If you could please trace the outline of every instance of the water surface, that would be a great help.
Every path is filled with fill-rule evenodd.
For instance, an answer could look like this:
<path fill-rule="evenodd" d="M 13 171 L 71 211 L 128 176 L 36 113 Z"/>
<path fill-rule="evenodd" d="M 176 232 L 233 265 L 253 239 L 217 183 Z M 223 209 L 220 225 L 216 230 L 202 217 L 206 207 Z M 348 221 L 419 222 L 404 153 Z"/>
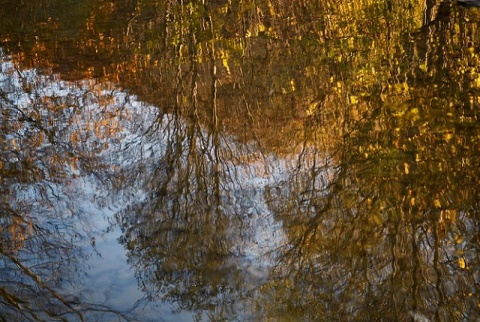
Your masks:
<path fill-rule="evenodd" d="M 371 1 L 323 2 L 239 1 L 66 1 L 45 0 L 25 2 L 2 1 L 0 8 L 0 186 L 2 198 L 0 217 L 0 319 L 7 321 L 340 321 L 474 321 L 480 318 L 479 225 L 480 160 L 479 93 L 480 83 L 478 9 L 457 6 L 455 2 Z"/>

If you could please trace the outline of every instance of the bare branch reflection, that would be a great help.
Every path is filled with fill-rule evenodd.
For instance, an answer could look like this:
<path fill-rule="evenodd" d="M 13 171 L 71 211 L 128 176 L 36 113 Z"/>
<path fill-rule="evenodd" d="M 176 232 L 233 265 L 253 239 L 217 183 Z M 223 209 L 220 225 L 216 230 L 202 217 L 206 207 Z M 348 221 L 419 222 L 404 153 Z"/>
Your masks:
<path fill-rule="evenodd" d="M 66 1 L 47 0 L 14 3 L 8 0 L 0 14 L 2 55 L 0 79 L 0 180 L 1 304 L 1 319 L 48 320 L 86 320 L 100 316 L 128 318 L 146 308 L 165 300 L 198 320 L 353 321 L 468 321 L 480 319 L 478 270 L 479 142 L 478 113 L 480 78 L 478 11 L 461 8 L 451 1 L 269 1 Z M 133 309 L 115 310 L 107 305 L 110 289 L 93 301 L 87 281 L 92 256 L 105 256 L 97 245 L 119 227 L 119 242 L 144 296 Z"/>
<path fill-rule="evenodd" d="M 35 70 L 20 71 L 11 60 L 0 53 L 1 74 L 0 79 L 2 110 L 0 125 L 1 130 L 0 163 L 2 201 L 0 216 L 1 267 L 0 286 L 1 319 L 7 321 L 15 320 L 30 321 L 50 320 L 71 321 L 85 321 L 95 318 L 114 316 L 120 320 L 130 320 L 128 314 L 110 308 L 100 303 L 94 303 L 84 294 L 78 292 L 89 269 L 85 264 L 89 257 L 102 255 L 96 251 L 95 238 L 98 232 L 91 220 L 93 210 L 88 206 L 102 204 L 101 196 L 89 190 L 103 180 L 103 187 L 109 187 L 111 166 L 105 164 L 100 155 L 109 149 L 108 139 L 115 139 L 119 132 L 115 126 L 121 116 L 108 115 L 108 108 L 118 100 L 103 88 L 88 85 L 84 82 L 84 87 L 68 84 L 51 75 L 37 75 Z M 106 113 L 94 114 L 93 109 L 103 107 Z"/>

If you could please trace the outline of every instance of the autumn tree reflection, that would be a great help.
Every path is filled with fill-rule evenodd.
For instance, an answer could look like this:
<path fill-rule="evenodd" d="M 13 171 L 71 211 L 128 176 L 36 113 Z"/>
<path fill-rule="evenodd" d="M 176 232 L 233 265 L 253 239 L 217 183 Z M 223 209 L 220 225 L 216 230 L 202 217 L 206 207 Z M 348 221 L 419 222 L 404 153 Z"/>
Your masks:
<path fill-rule="evenodd" d="M 397 67 L 386 74 L 379 73 L 380 84 L 369 84 L 370 93 L 353 81 L 348 88 L 349 94 L 340 92 L 338 85 L 332 88 L 337 103 L 316 109 L 308 134 L 314 152 L 301 160 L 299 173 L 308 178 L 300 181 L 297 173 L 284 183 L 284 187 L 272 196 L 270 206 L 288 228 L 289 242 L 277 267 L 281 282 L 271 282 L 271 293 L 278 295 L 276 303 L 288 303 L 283 307 L 294 316 L 302 312 L 315 312 L 310 319 L 338 320 L 348 315 L 348 320 L 408 320 L 418 315 L 433 320 L 475 320 L 480 315 L 475 297 L 479 290 L 476 278 L 469 265 L 478 265 L 478 242 L 477 207 L 478 201 L 477 150 L 479 135 L 477 127 L 471 125 L 476 118 L 476 93 L 475 72 L 477 68 L 476 57 L 451 24 L 456 18 L 441 11 L 425 22 L 429 26 L 416 35 L 428 43 L 405 44 L 388 59 Z M 320 191 L 315 185 L 321 173 L 327 173 L 329 160 L 325 158 L 325 167 L 311 161 L 325 153 L 325 133 L 342 133 L 343 140 L 326 147 L 333 157 L 334 171 Z M 366 106 L 351 97 L 354 92 L 370 97 Z M 325 132 L 324 127 L 336 124 L 339 116 L 342 120 L 340 128 Z M 464 70 L 463 64 L 475 66 L 459 77 L 457 70 Z M 456 59 L 464 51 L 466 60 Z M 462 32 L 470 33 L 468 24 Z M 337 105 L 339 112 L 331 114 Z M 274 306 L 273 313 L 280 309 Z"/>
<path fill-rule="evenodd" d="M 62 81 L 55 75 L 39 75 L 32 69 L 23 70 L 0 50 L 0 102 L 2 109 L 0 116 L 0 189 L 2 197 L 0 212 L 0 320 L 5 321 L 82 321 L 115 317 L 120 320 L 129 320 L 128 314 L 116 311 L 99 303 L 90 302 L 89 297 L 78 291 L 88 270 L 85 263 L 89 256 L 98 256 L 95 246 L 95 229 L 90 220 L 92 214 L 84 208 L 90 203 L 95 204 L 101 196 L 92 196 L 87 188 L 94 185 L 98 177 L 105 181 L 104 187 L 108 186 L 109 165 L 105 166 L 99 155 L 110 149 L 109 140 L 118 137 L 120 128 L 118 115 L 113 116 L 106 110 L 115 104 L 112 92 L 88 83 L 77 86 Z M 88 113 L 88 108 L 103 109 L 105 113 Z"/>
<path fill-rule="evenodd" d="M 254 175 L 248 167 L 242 170 L 234 167 L 244 167 L 260 156 L 250 147 L 243 147 L 246 151 L 238 151 L 239 145 L 219 130 L 217 110 L 217 84 L 215 63 L 199 64 L 193 56 L 189 65 L 178 67 L 175 106 L 144 134 L 154 140 L 161 134 L 164 145 L 159 159 L 154 158 L 140 178 L 135 173 L 125 173 L 121 180 L 140 187 L 148 192 L 146 197 L 118 216 L 125 234 L 122 241 L 129 250 L 130 264 L 135 267 L 139 281 L 149 300 L 159 299 L 175 301 L 181 309 L 199 312 L 200 316 L 205 312 L 212 319 L 238 318 L 243 315 L 242 301 L 251 295 L 259 285 L 261 277 L 252 274 L 252 264 L 246 256 L 245 245 L 251 243 L 254 238 L 249 217 L 263 215 L 254 208 L 255 200 L 261 196 L 261 188 L 253 186 L 241 187 Z M 210 90 L 199 92 L 208 83 Z M 252 152 L 250 158 L 243 154 L 248 151 Z"/>
<path fill-rule="evenodd" d="M 381 320 L 406 321 L 416 316 L 438 321 L 478 319 L 478 164 L 478 89 L 480 85 L 478 54 L 478 12 L 457 7 L 454 2 L 422 1 L 254 1 L 137 1 L 75 1 L 75 17 L 58 1 L 7 4 L 10 12 L 17 12 L 23 22 L 34 16 L 34 22 L 21 24 L 4 14 L 0 17 L 6 29 L 0 41 L 21 67 L 51 68 L 65 79 L 76 80 L 93 77 L 117 82 L 157 108 L 143 106 L 141 112 L 155 120 L 148 126 L 123 122 L 132 117 L 127 110 L 103 108 L 115 101 L 115 95 L 100 95 L 110 103 L 100 104 L 100 112 L 78 110 L 99 97 L 86 92 L 83 101 L 68 101 L 49 96 L 38 103 L 45 108 L 17 109 L 2 92 L 1 101 L 11 107 L 3 112 L 2 173 L 6 197 L 20 184 L 33 186 L 40 196 L 50 189 L 36 184 L 43 180 L 68 181 L 69 177 L 89 173 L 104 181 L 114 194 L 139 197 L 115 215 L 124 232 L 121 239 L 147 299 L 175 300 L 184 309 L 215 319 L 336 320 Z M 27 241 L 42 234 L 28 208 L 15 208 L 5 196 L 2 238 L 9 243 L 5 258 L 24 249 Z M 255 253 L 259 234 L 256 225 L 267 232 L 270 226 L 280 235 L 276 249 Z M 125 140 L 125 123 L 142 132 L 141 138 Z M 15 300 L 5 292 L 4 301 L 16 311 Z M 66 26 L 72 22 L 80 32 L 71 34 Z M 78 122 L 80 114 L 89 117 L 90 122 Z M 114 145 L 118 154 L 104 153 Z M 27 83 L 25 87 L 34 92 L 35 86 Z M 65 129 L 54 122 L 70 124 Z"/>

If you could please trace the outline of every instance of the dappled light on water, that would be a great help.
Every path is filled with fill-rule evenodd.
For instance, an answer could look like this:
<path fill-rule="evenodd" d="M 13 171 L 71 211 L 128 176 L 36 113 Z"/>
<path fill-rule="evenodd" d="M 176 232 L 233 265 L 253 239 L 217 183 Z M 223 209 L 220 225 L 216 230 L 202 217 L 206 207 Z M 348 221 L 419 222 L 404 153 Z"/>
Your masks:
<path fill-rule="evenodd" d="M 129 321 L 265 321 L 376 321 L 473 321 L 480 318 L 479 275 L 480 128 L 478 124 L 480 86 L 478 8 L 459 6 L 454 2 L 383 1 L 309 2 L 262 1 L 194 2 L 156 1 L 51 1 L 6 2 L 0 12 L 0 187 L 3 199 L 0 217 L 0 318 L 4 320 Z"/>

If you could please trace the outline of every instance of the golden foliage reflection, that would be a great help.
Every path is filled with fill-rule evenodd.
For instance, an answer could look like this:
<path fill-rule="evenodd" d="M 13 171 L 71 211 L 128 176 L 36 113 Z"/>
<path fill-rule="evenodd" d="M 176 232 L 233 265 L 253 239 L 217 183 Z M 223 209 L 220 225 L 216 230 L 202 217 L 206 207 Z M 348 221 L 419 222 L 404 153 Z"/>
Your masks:
<path fill-rule="evenodd" d="M 179 303 L 186 310 L 212 312 L 212 319 L 248 317 L 267 320 L 381 320 L 404 321 L 420 317 L 441 321 L 479 319 L 478 297 L 479 203 L 480 130 L 478 120 L 480 78 L 478 10 L 462 8 L 451 2 L 425 1 L 270 1 L 104 1 L 60 2 L 51 0 L 8 4 L 8 9 L 22 25 L 0 12 L 5 31 L 0 34 L 1 43 L 19 71 L 34 67 L 73 82 L 88 79 L 116 82 L 144 101 L 159 107 L 158 127 L 144 131 L 147 138 L 160 134 L 167 143 L 163 155 L 136 174 L 115 167 L 114 191 L 142 182 L 149 196 L 115 215 L 124 234 L 121 241 L 129 251 L 129 263 L 135 268 L 143 291 L 153 298 L 161 296 Z M 134 118 L 122 109 L 109 109 L 115 97 L 92 83 L 82 102 L 57 101 L 55 96 L 46 96 L 41 103 L 48 112 L 58 115 L 75 106 L 96 104 L 86 123 L 59 134 L 40 121 L 37 132 L 28 139 L 32 148 L 64 134 L 74 150 L 50 156 L 52 165 L 67 163 L 73 168 L 101 172 L 108 167 L 95 156 L 122 139 L 123 125 Z M 269 257 L 268 275 L 240 265 L 242 247 L 251 216 L 269 213 L 286 238 Z M 34 182 L 43 176 L 31 164 L 36 155 L 24 155 L 16 168 L 2 159 L 2 177 L 14 177 L 23 182 Z M 10 218 L 0 231 L 3 243 L 8 230 L 12 252 L 18 251 L 32 232 L 30 222 Z M 252 187 L 241 182 L 251 177 L 238 173 L 256 168 L 267 184 Z M 18 137 L 2 140 L 2 150 L 20 152 Z M 274 168 L 282 162 L 292 164 L 280 179 L 270 181 Z M 79 111 L 74 108 L 67 123 L 79 125 Z M 39 111 L 32 109 L 24 119 L 38 121 Z M 242 298 L 241 313 L 235 312 L 234 298 Z M 251 204 L 263 200 L 267 210 Z M 252 283 L 242 283 L 246 271 Z M 9 124 L 11 133 L 20 130 Z"/>

